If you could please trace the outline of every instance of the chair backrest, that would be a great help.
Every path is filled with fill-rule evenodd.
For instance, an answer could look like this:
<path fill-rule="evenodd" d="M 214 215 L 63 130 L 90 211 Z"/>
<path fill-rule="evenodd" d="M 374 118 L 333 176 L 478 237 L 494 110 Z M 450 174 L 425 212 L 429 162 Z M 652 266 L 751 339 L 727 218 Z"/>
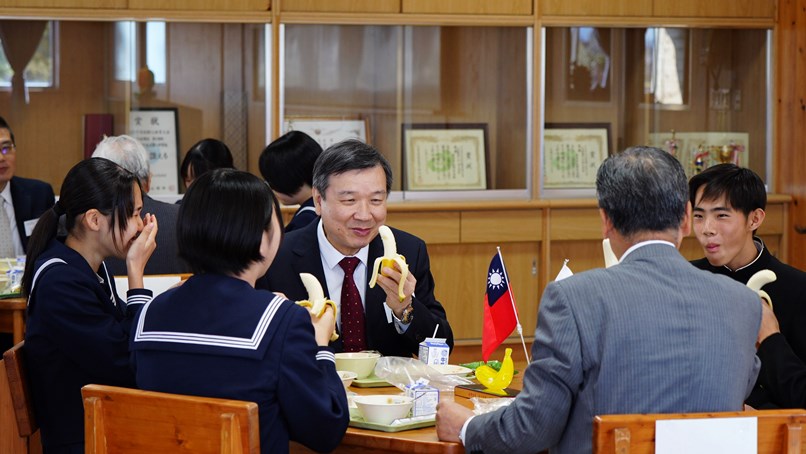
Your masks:
<path fill-rule="evenodd" d="M 144 288 L 152 290 L 154 296 L 159 295 L 182 281 L 186 280 L 193 274 L 185 273 L 179 274 L 170 274 L 148 275 L 143 276 Z M 125 297 L 128 287 L 128 276 L 115 276 L 115 285 L 119 295 Z"/>
<path fill-rule="evenodd" d="M 24 355 L 24 340 L 3 353 L 3 358 L 18 429 L 18 433 L 20 437 L 30 437 L 39 429 L 35 419 L 32 401 L 30 395 Z"/>
<path fill-rule="evenodd" d="M 593 454 L 613 453 L 624 454 L 655 454 L 655 422 L 659 420 L 752 417 L 757 418 L 757 433 L 758 454 L 806 454 L 806 447 L 802 441 L 802 428 L 806 421 L 806 409 L 795 409 L 791 410 L 767 410 L 736 412 L 703 413 L 607 415 L 594 417 L 593 426 Z"/>
<path fill-rule="evenodd" d="M 257 404 L 250 402 L 163 393 L 91 384 L 82 387 L 85 415 L 85 435 L 86 453 L 126 452 L 131 453 L 196 453 L 259 454 L 260 448 Z"/>

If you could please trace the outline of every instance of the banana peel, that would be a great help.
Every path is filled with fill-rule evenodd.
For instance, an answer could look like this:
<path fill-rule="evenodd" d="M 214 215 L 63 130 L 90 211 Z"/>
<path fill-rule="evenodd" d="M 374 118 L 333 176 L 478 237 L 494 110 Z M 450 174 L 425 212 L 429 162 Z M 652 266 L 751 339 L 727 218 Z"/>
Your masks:
<path fill-rule="evenodd" d="M 399 282 L 398 295 L 401 302 L 405 300 L 404 285 L 409 272 L 408 266 L 403 255 L 398 254 L 394 236 L 390 228 L 382 224 L 379 228 L 379 232 L 383 245 L 384 252 L 383 256 L 376 259 L 373 265 L 373 273 L 369 282 L 369 287 L 374 288 L 378 275 L 385 266 L 394 269 L 394 265 L 397 264 L 401 273 L 401 277 Z"/>
<path fill-rule="evenodd" d="M 322 316 L 328 307 L 332 308 L 334 315 L 334 321 L 338 314 L 338 309 L 335 302 L 325 297 L 320 283 L 316 277 L 308 273 L 300 273 L 300 277 L 304 286 L 308 294 L 308 300 L 297 301 L 297 304 L 307 309 L 313 315 L 318 318 Z M 338 339 L 339 335 L 334 331 L 329 340 L 332 342 Z"/>
<path fill-rule="evenodd" d="M 480 366 L 475 369 L 475 376 L 479 383 L 486 387 L 485 391 L 497 395 L 506 396 L 507 394 L 504 390 L 511 384 L 514 374 L 514 364 L 511 358 L 512 348 L 506 348 L 504 358 L 502 362 L 500 370 L 497 371 L 490 366 L 485 364 Z"/>

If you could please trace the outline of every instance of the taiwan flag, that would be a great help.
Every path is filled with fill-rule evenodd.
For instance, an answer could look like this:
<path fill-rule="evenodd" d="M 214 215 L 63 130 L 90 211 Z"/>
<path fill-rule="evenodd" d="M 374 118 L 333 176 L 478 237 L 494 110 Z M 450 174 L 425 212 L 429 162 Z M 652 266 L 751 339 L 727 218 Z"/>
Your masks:
<path fill-rule="evenodd" d="M 482 359 L 486 361 L 495 349 L 510 335 L 517 325 L 517 318 L 515 304 L 513 299 L 510 284 L 499 252 L 493 258 L 489 268 L 484 306 L 484 321 L 482 337 Z"/>

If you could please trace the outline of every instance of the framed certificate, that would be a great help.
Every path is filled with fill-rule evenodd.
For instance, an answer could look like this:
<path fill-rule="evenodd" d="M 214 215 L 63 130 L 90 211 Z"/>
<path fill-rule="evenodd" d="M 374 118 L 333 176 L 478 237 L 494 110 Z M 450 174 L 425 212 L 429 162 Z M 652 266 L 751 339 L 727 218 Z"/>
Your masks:
<path fill-rule="evenodd" d="M 546 123 L 544 128 L 543 145 L 544 149 L 543 158 L 543 165 L 544 173 L 543 188 L 595 188 L 596 174 L 599 166 L 609 154 L 610 132 L 610 125 L 605 123 L 587 123 L 583 124 L 565 123 Z"/>
<path fill-rule="evenodd" d="M 340 142 L 347 139 L 357 139 L 363 142 L 367 143 L 368 133 L 369 131 L 367 119 L 330 117 L 287 117 L 284 122 L 283 127 L 283 133 L 295 130 L 303 132 L 307 134 L 316 141 L 325 149 L 336 143 Z"/>
<path fill-rule="evenodd" d="M 177 195 L 179 190 L 178 181 L 179 153 L 178 115 L 176 108 L 143 108 L 130 111 L 128 134 L 140 141 L 148 152 L 152 176 L 149 194 L 155 195 L 164 194 Z"/>
<path fill-rule="evenodd" d="M 403 164 L 405 189 L 413 191 L 424 190 L 466 190 L 487 188 L 487 124 L 403 124 Z"/>

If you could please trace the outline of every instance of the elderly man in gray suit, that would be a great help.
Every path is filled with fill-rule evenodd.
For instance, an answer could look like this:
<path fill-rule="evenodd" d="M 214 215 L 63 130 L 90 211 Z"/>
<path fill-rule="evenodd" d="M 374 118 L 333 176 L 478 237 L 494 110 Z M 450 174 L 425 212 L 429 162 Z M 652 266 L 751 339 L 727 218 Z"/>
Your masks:
<path fill-rule="evenodd" d="M 440 439 L 463 442 L 468 452 L 503 453 L 532 453 L 547 449 L 559 453 L 589 453 L 592 449 L 592 417 L 603 414 L 739 411 L 755 382 L 760 364 L 754 352 L 763 309 L 756 293 L 735 281 L 696 269 L 676 249 L 689 232 L 691 212 L 686 177 L 680 163 L 668 153 L 649 147 L 634 147 L 606 159 L 598 170 L 596 185 L 604 236 L 609 239 L 620 264 L 607 269 L 591 270 L 548 285 L 542 298 L 532 351 L 534 361 L 525 369 L 523 390 L 507 408 L 473 417 L 471 411 L 452 402 L 440 403 L 437 415 L 437 429 Z"/>
<path fill-rule="evenodd" d="M 176 228 L 179 206 L 155 200 L 146 194 L 150 189 L 151 177 L 149 156 L 142 144 L 134 138 L 127 135 L 107 137 L 97 145 L 92 157 L 99 157 L 109 159 L 137 176 L 140 182 L 143 195 L 143 215 L 150 213 L 155 215 L 160 221 L 160 228 L 156 238 L 157 248 L 152 255 L 145 269 L 145 274 L 167 274 L 190 273 L 190 268 L 178 255 L 178 249 L 176 235 Z M 126 263 L 121 260 L 112 258 L 106 260 L 107 267 L 113 275 L 127 275 Z"/>

